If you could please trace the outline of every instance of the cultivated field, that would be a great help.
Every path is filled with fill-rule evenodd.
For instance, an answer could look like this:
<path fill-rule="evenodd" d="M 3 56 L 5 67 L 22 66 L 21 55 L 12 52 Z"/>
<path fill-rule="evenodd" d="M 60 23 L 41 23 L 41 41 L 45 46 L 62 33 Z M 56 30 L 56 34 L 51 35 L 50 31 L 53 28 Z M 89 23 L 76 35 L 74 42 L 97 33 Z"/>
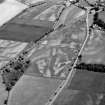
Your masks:
<path fill-rule="evenodd" d="M 42 105 L 47 102 L 47 101 L 50 96 L 55 90 L 61 82 L 60 80 L 48 78 L 42 78 L 34 76 L 23 75 L 21 79 L 18 82 L 11 92 L 10 95 L 8 105 L 34 105 L 32 104 L 37 105 Z"/>
<path fill-rule="evenodd" d="M 76 70 L 76 71 L 72 78 L 68 78 L 68 82 L 64 88 L 59 94 L 52 105 L 100 105 L 101 99 L 104 103 L 105 90 L 104 85 L 105 87 L 105 74 L 97 72 L 97 73 L 92 71 L 82 70 L 72 68 L 77 57 L 80 51 L 82 46 L 84 47 L 82 51 L 81 55 L 79 55 L 80 59 L 75 63 L 82 63 L 80 62 L 91 63 L 99 63 L 104 64 L 104 54 L 105 50 L 104 43 L 105 39 L 104 38 L 104 31 L 101 31 L 101 29 L 95 25 L 89 34 L 90 35 L 84 45 L 84 42 L 88 33 L 87 32 L 87 22 L 86 11 L 83 10 L 73 5 L 69 7 L 64 6 L 62 0 L 42 0 L 37 1 L 29 0 L 17 0 L 27 5 L 36 3 L 36 4 L 44 2 L 42 5 L 29 8 L 25 11 L 14 18 L 6 24 L 3 25 L 0 29 L 0 39 L 6 39 L 0 41 L 0 65 L 8 62 L 12 58 L 18 55 L 26 46 L 30 42 L 35 42 L 40 39 L 34 46 L 34 48 L 30 51 L 29 55 L 30 62 L 29 66 L 21 77 L 16 83 L 10 92 L 8 101 L 8 105 L 46 105 L 50 98 L 52 94 L 56 95 L 58 93 L 54 93 L 60 84 L 67 79 L 68 75 L 71 71 Z M 5 86 L 2 83 L 2 79 L 0 79 L 0 93 L 1 93 L 0 97 L 2 104 L 7 94 L 5 90 Z M 48 35 L 42 38 L 40 38 L 45 35 Z M 89 21 L 93 18 L 91 14 L 91 18 Z M 103 18 L 100 16 L 101 20 Z M 91 24 L 92 20 L 89 24 Z M 14 68 L 11 70 L 15 70 Z M 103 15 L 104 13 L 100 14 Z M 7 72 L 8 74 L 8 69 Z"/>

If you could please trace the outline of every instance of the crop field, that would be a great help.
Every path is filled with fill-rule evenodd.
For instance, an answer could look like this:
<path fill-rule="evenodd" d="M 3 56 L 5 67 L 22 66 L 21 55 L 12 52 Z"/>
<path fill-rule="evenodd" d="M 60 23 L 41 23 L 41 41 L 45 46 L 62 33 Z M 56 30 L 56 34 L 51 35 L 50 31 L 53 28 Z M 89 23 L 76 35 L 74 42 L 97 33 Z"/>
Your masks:
<path fill-rule="evenodd" d="M 39 38 L 43 36 L 43 35 L 51 30 L 50 28 L 46 27 L 31 26 L 26 25 L 14 24 L 10 24 L 10 25 L 6 27 L 6 28 L 1 30 L 0 33 L 0 38 L 6 40 L 11 40 L 25 42 L 35 41 L 39 39 L 41 39 Z"/>
<path fill-rule="evenodd" d="M 105 74 L 99 73 L 90 72 L 90 71 L 77 70 L 77 71 L 73 78 L 71 82 L 67 82 L 69 83 L 67 85 L 59 95 L 53 104 L 54 105 L 78 105 L 76 104 L 81 105 L 104 105 L 101 102 L 101 101 L 105 95 L 104 92 L 105 94 L 104 84 L 105 86 L 104 80 L 105 80 L 104 76 L 105 78 Z M 64 99 L 65 97 L 65 101 Z"/>
<path fill-rule="evenodd" d="M 65 88 L 53 104 L 54 105 L 99 105 L 100 102 L 104 96 L 105 95 L 101 93 L 87 92 L 89 91 L 78 90 L 66 89 Z"/>
<path fill-rule="evenodd" d="M 53 93 L 58 86 L 61 82 L 61 80 L 54 79 L 48 78 L 42 78 L 34 76 L 24 75 L 23 76 L 18 82 L 11 92 L 9 100 L 8 105 L 34 105 L 32 104 L 38 105 L 42 105 L 47 102 L 48 98 L 50 97 L 51 93 Z"/>
<path fill-rule="evenodd" d="M 10 59 L 12 59 L 18 55 L 27 45 L 27 43 L 24 43 L 12 41 L 4 40 L 0 40 L 0 66 L 1 68 L 4 64 L 5 66 L 5 63 L 9 62 Z"/>
<path fill-rule="evenodd" d="M 6 23 L 14 17 L 20 13 L 25 9 L 27 8 L 27 6 L 18 2 L 13 0 L 9 1 L 10 0 L 5 0 L 4 2 L 0 4 L 0 12 L 1 16 L 0 21 L 0 26 L 1 26 Z M 3 9 L 4 11 L 5 12 L 2 11 Z M 11 7 L 11 8 L 10 9 L 10 7 Z M 11 14 L 10 15 L 10 13 L 11 13 Z"/>
<path fill-rule="evenodd" d="M 105 86 L 104 80 L 105 82 L 105 74 L 103 73 L 96 73 L 91 71 L 81 70 L 77 70 L 77 71 L 74 77 L 73 78 L 71 83 L 69 87 L 69 83 L 68 82 L 68 87 L 66 88 L 71 89 L 80 90 L 92 92 L 97 93 L 105 93 L 104 84 Z"/>
<path fill-rule="evenodd" d="M 80 49 L 81 45 L 82 42 L 83 44 L 83 38 L 78 39 L 78 35 L 77 32 L 85 36 L 85 32 L 82 30 L 81 30 L 84 25 L 81 25 L 82 21 L 78 21 L 80 22 L 75 22 L 75 25 L 70 26 L 72 27 L 67 27 L 62 31 L 55 31 L 49 34 L 49 36 L 42 39 L 39 44 L 36 48 L 36 49 L 30 57 L 32 59 L 32 63 L 30 67 L 31 68 L 27 70 L 26 73 L 33 73 L 44 76 L 58 77 L 62 77 L 63 78 L 67 77 L 68 71 L 68 70 L 72 65 Z M 77 39 L 73 37 L 73 35 L 77 35 Z M 78 28 L 74 30 L 75 27 L 78 27 Z M 78 25 L 82 26 L 79 28 Z M 85 24 L 85 21 L 84 22 Z"/>
<path fill-rule="evenodd" d="M 0 28 L 0 71 L 0 105 L 104 105 L 105 103 L 105 56 L 105 22 L 104 16 L 105 12 L 103 8 L 103 3 L 95 5 L 94 1 L 92 5 L 88 4 L 89 0 L 82 0 L 79 4 L 67 1 L 63 2 L 63 0 L 17 0 L 16 2 L 21 5 L 23 5 L 27 8 L 22 8 L 21 10 L 12 12 L 13 14 L 9 16 L 10 12 L 5 10 L 3 15 L 7 20 L 0 17 L 2 26 Z M 6 0 L 7 6 L 0 5 L 0 7 L 9 8 L 8 1 L 12 6 L 11 2 L 15 1 Z M 100 12 L 102 8 L 103 12 Z"/>
<path fill-rule="evenodd" d="M 36 7 L 33 7 L 29 9 L 25 12 L 21 14 L 18 16 L 17 16 L 11 20 L 8 24 L 4 25 L 0 28 L 0 37 L 1 39 L 10 40 L 19 41 L 26 42 L 35 41 L 39 39 L 44 35 L 49 32 L 52 31 L 53 27 L 53 22 L 52 22 L 45 20 L 43 21 L 39 19 L 35 20 L 34 19 L 35 15 L 36 16 L 48 8 L 53 4 L 49 3 L 51 4 L 47 3 L 49 4 L 44 4 L 40 6 Z"/>
<path fill-rule="evenodd" d="M 24 43 L 12 41 L 4 40 L 0 40 L 0 68 L 1 68 L 7 64 L 10 60 L 17 56 L 18 56 L 19 52 L 20 54 L 21 52 L 27 45 L 27 43 Z M 3 84 L 3 80 L 1 74 L 0 76 L 0 105 L 3 105 L 4 101 L 7 99 L 8 95 L 8 93 L 5 89 L 5 85 Z"/>

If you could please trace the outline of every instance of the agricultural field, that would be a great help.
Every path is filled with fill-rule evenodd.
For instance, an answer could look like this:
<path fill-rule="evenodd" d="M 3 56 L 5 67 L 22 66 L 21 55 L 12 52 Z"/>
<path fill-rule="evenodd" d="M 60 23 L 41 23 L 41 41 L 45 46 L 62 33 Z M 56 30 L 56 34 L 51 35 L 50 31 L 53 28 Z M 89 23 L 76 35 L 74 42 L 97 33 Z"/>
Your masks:
<path fill-rule="evenodd" d="M 0 4 L 0 15 L 1 13 L 0 17 L 1 15 L 0 22 L 0 27 L 6 23 L 14 17 L 20 13 L 25 9 L 27 8 L 27 6 L 16 1 L 13 0 L 9 1 L 11 0 L 6 0 Z M 4 13 L 3 11 L 4 9 Z M 11 8 L 10 9 L 10 7 L 11 7 Z M 10 15 L 10 13 L 11 13 L 11 14 Z"/>
<path fill-rule="evenodd" d="M 46 78 L 42 78 L 35 76 L 23 75 L 21 79 L 18 82 L 11 92 L 10 95 L 8 105 L 17 105 L 15 104 L 19 105 L 23 104 L 24 105 L 32 105 L 34 104 L 39 105 L 43 105 L 43 103 L 46 103 L 51 94 L 54 92 L 61 82 L 61 80 L 55 79 Z"/>
<path fill-rule="evenodd" d="M 13 14 L 9 15 L 12 10 L 4 12 L 0 18 L 1 22 L 0 33 L 0 91 L 0 105 L 104 105 L 105 93 L 105 54 L 105 35 L 104 37 L 105 31 L 105 21 L 104 16 L 105 14 L 103 1 L 94 0 L 92 3 L 90 0 L 80 0 L 79 3 L 74 1 L 52 0 L 13 0 L 7 0 L 0 4 L 0 8 L 7 8 L 11 5 L 15 4 L 16 6 L 14 10 Z M 16 12 L 15 9 L 21 9 Z"/>
<path fill-rule="evenodd" d="M 62 91 L 62 92 L 53 104 L 54 105 L 99 105 L 99 104 L 104 96 L 104 94 L 100 93 L 89 92 L 80 90 L 65 89 Z M 102 105 L 101 103 L 100 105 Z"/>
<path fill-rule="evenodd" d="M 5 64 L 3 63 L 8 61 L 9 63 L 9 60 L 13 58 L 19 54 L 27 45 L 27 43 L 24 43 L 12 41 L 4 40 L 0 40 L 0 67 L 4 65 Z"/>

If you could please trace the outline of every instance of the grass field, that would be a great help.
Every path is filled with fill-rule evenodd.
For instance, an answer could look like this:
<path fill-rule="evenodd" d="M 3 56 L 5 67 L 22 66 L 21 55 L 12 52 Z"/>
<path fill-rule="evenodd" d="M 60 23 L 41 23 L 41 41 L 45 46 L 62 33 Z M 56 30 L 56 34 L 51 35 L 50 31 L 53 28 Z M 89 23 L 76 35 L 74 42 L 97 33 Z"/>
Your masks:
<path fill-rule="evenodd" d="M 27 8 L 27 6 L 20 3 L 16 1 L 11 1 L 13 0 L 9 1 L 10 0 L 5 0 L 5 2 L 1 3 L 0 6 L 0 17 L 1 15 L 0 20 L 0 26 L 1 26 L 6 23 L 14 17 L 25 9 Z M 10 7 L 11 7 L 11 8 L 10 9 Z"/>
<path fill-rule="evenodd" d="M 37 40 L 46 33 L 50 31 L 50 29 L 51 31 L 53 27 L 53 23 L 51 22 L 45 21 L 35 20 L 37 21 L 33 20 L 34 17 L 42 12 L 48 8 L 52 5 L 54 5 L 50 3 L 52 2 L 47 2 L 49 3 L 46 3 L 42 5 L 36 7 L 30 8 L 32 9 L 27 9 L 27 11 L 15 17 L 10 21 L 6 24 L 1 27 L 0 28 L 0 39 L 10 40 L 19 41 L 26 42 L 35 41 Z"/>
<path fill-rule="evenodd" d="M 104 94 L 97 93 L 89 92 L 78 90 L 64 89 L 62 92 L 53 104 L 54 105 L 99 105 L 100 102 L 104 95 Z"/>
<path fill-rule="evenodd" d="M 39 50 L 37 47 L 37 51 L 33 52 L 33 55 L 31 56 L 31 60 L 33 60 L 32 64 L 20 79 L 12 89 L 10 93 L 9 102 L 8 100 L 8 105 L 45 105 L 45 104 L 48 100 L 50 96 L 56 89 L 61 82 L 62 81 L 60 77 L 62 73 L 62 71 L 66 71 L 67 70 L 66 75 L 67 73 L 68 75 L 68 68 L 67 64 L 64 69 L 61 69 L 60 66 L 64 66 L 65 62 L 70 61 L 70 60 L 74 61 L 82 44 L 85 39 L 86 31 L 85 33 L 86 24 L 84 20 L 82 22 L 82 16 L 80 20 L 71 25 L 72 18 L 76 17 L 77 18 L 79 17 L 77 16 L 85 13 L 83 12 L 80 14 L 76 13 L 78 9 L 78 12 L 82 11 L 77 8 L 73 11 L 72 8 L 67 8 L 64 13 L 61 17 L 60 23 L 65 23 L 66 27 L 59 31 L 58 33 L 54 31 L 54 32 L 50 33 L 48 37 L 41 40 L 43 42 L 41 43 L 40 41 Z M 87 71 L 79 70 L 78 69 L 72 80 L 63 90 L 53 104 L 54 105 L 98 105 L 98 104 L 103 97 L 103 96 L 105 92 L 104 85 L 105 87 L 105 74 L 96 73 Z M 20 16 L 15 18 L 7 24 L 0 28 L 0 39 L 12 40 L 17 41 L 26 42 L 35 41 L 41 38 L 44 34 L 53 30 L 53 22 L 45 21 L 41 21 L 40 19 L 34 20 L 32 19 L 36 16 L 48 8 L 52 5 L 51 2 L 54 3 L 56 2 L 51 0 L 46 0 L 49 4 L 50 5 L 45 5 L 35 8 L 30 9 L 26 12 L 24 13 Z M 50 69 L 52 74 L 49 76 L 50 78 L 46 77 L 47 73 L 47 71 L 50 71 Z M 38 60 L 34 61 L 39 57 L 39 65 L 37 65 Z M 44 42 L 44 41 L 48 42 L 46 45 Z M 56 67 L 55 71 L 54 71 L 53 67 Z M 57 71 L 59 74 L 55 75 Z M 67 75 L 64 77 L 66 78 L 68 76 Z M 46 67 L 43 69 L 44 65 Z M 56 78 L 51 78 L 55 76 Z M 44 43 L 43 45 L 40 44 Z M 71 67 L 72 65 L 69 64 Z"/>
<path fill-rule="evenodd" d="M 74 76 L 70 85 L 70 87 L 68 82 L 68 89 L 73 89 L 86 91 L 98 93 L 105 93 L 105 90 L 104 85 L 105 87 L 105 81 L 104 83 L 105 79 L 105 74 L 104 73 L 100 73 L 92 72 L 86 70 L 82 71 L 84 70 L 77 70 L 76 74 Z"/>
<path fill-rule="evenodd" d="M 54 102 L 53 105 L 105 105 L 103 104 L 104 102 L 105 90 L 104 85 L 105 87 L 105 74 L 96 73 L 87 71 L 79 70 L 77 70 L 77 71 L 73 78 L 70 85 L 68 82 L 68 84 L 63 90 Z"/>
<path fill-rule="evenodd" d="M 40 37 L 44 35 L 46 33 L 52 30 L 50 29 L 52 28 L 47 27 L 33 26 L 24 25 L 23 23 L 23 25 L 19 24 L 10 24 L 5 27 L 4 25 L 5 28 L 2 28 L 0 32 L 0 39 L 11 40 L 24 42 L 28 42 L 35 41 L 39 39 L 40 39 Z"/>
<path fill-rule="evenodd" d="M 24 76 L 20 79 L 12 90 L 10 95 L 8 105 L 44 105 L 44 102 L 45 104 L 50 96 L 58 86 L 61 82 L 61 80 L 54 79 L 48 78 L 43 78 L 34 76 L 24 75 L 22 75 Z"/>
<path fill-rule="evenodd" d="M 28 43 L 17 42 L 13 41 L 9 40 L 11 41 L 5 40 L 0 40 L 0 68 L 4 66 L 2 65 L 5 65 L 8 61 L 9 63 L 9 60 L 14 58 L 15 57 L 26 47 Z"/>

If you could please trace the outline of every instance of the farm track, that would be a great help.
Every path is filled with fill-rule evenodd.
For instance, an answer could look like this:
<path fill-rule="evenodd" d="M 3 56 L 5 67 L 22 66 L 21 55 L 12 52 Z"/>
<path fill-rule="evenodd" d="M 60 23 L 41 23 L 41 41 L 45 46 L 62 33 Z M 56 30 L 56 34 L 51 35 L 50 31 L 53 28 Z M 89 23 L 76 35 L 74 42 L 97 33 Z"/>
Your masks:
<path fill-rule="evenodd" d="M 49 33 L 50 33 L 50 32 L 49 31 Z M 8 97 L 9 97 L 9 96 L 8 95 Z"/>
<path fill-rule="evenodd" d="M 40 37 L 39 39 L 35 40 L 35 43 L 37 42 L 48 34 L 53 31 L 52 30 L 51 31 L 46 33 L 46 34 Z M 24 50 L 20 52 L 15 58 L 12 58 L 13 61 L 15 58 L 18 58 L 18 56 L 20 56 L 24 51 Z M 9 94 L 10 94 L 10 92 L 8 92 L 8 96 L 7 99 L 5 100 L 5 102 L 4 102 L 7 105 L 8 104 Z M 24 49 L 27 50 L 27 46 L 30 46 L 30 43 L 25 47 Z M 4 67 L 5 65 L 2 66 L 1 68 Z M 9 63 L 6 63 L 7 66 Z M 30 48 L 28 50 L 32 50 Z M 33 48 L 32 46 L 31 47 Z M 22 13 L 23 13 L 24 11 Z M 19 15 L 20 15 L 21 13 Z M 11 59 L 10 60 L 11 61 Z M 15 17 L 14 17 L 15 18 Z M 8 23 L 7 23 L 8 24 Z M 33 42 L 32 42 L 33 43 Z M 32 44 L 31 44 L 32 45 Z"/>
<path fill-rule="evenodd" d="M 84 49 L 89 37 L 90 37 L 89 30 L 89 24 L 88 17 L 89 19 L 88 14 L 88 9 L 87 11 L 87 16 L 86 20 L 87 26 L 86 25 L 87 29 L 87 35 L 85 40 L 81 48 L 75 61 L 73 65 L 71 70 L 69 70 L 70 72 L 66 80 L 62 80 L 64 81 L 59 85 L 57 89 L 54 93 L 54 95 L 53 93 L 49 99 L 48 103 L 44 104 L 47 105 L 53 105 L 53 104 L 55 101 L 57 99 L 64 89 L 68 84 L 68 81 L 71 86 L 71 82 L 76 72 L 76 68 L 75 70 L 74 68 L 76 65 L 78 61 L 78 58 L 81 54 L 83 50 Z M 29 43 L 28 46 L 33 45 L 31 49 L 30 47 L 26 48 L 28 47 L 25 47 L 24 52 L 25 50 L 30 52 L 32 48 L 33 50 L 34 47 L 33 47 L 35 44 L 36 43 L 42 39 L 46 36 L 50 34 L 50 33 L 54 31 L 55 30 L 52 30 L 47 33 L 41 36 L 41 37 L 34 41 L 31 42 L 33 43 Z M 19 55 L 14 58 L 13 59 L 13 60 L 23 53 L 23 51 L 19 54 L 17 54 Z M 30 57 L 28 55 L 25 57 Z M 9 94 L 8 97 L 9 99 Z M 8 102 L 8 99 L 7 100 Z"/>
<path fill-rule="evenodd" d="M 87 26 L 85 27 L 87 27 L 86 32 L 87 30 L 86 37 L 86 38 L 81 48 L 75 61 L 72 67 L 68 76 L 67 75 L 67 79 L 62 82 L 59 86 L 55 92 L 50 98 L 48 102 L 49 103 L 44 104 L 47 105 L 53 105 L 54 101 L 58 98 L 56 97 L 59 97 L 60 92 L 61 93 L 68 83 L 69 81 L 69 85 L 71 83 L 72 79 L 74 76 L 76 72 L 76 68 L 75 70 L 74 68 L 76 65 L 78 61 L 78 58 L 81 54 L 87 42 L 89 37 L 90 37 L 89 30 L 89 24 L 88 20 L 89 16 L 88 18 L 89 11 L 87 8 L 87 12 L 86 23 Z"/>

